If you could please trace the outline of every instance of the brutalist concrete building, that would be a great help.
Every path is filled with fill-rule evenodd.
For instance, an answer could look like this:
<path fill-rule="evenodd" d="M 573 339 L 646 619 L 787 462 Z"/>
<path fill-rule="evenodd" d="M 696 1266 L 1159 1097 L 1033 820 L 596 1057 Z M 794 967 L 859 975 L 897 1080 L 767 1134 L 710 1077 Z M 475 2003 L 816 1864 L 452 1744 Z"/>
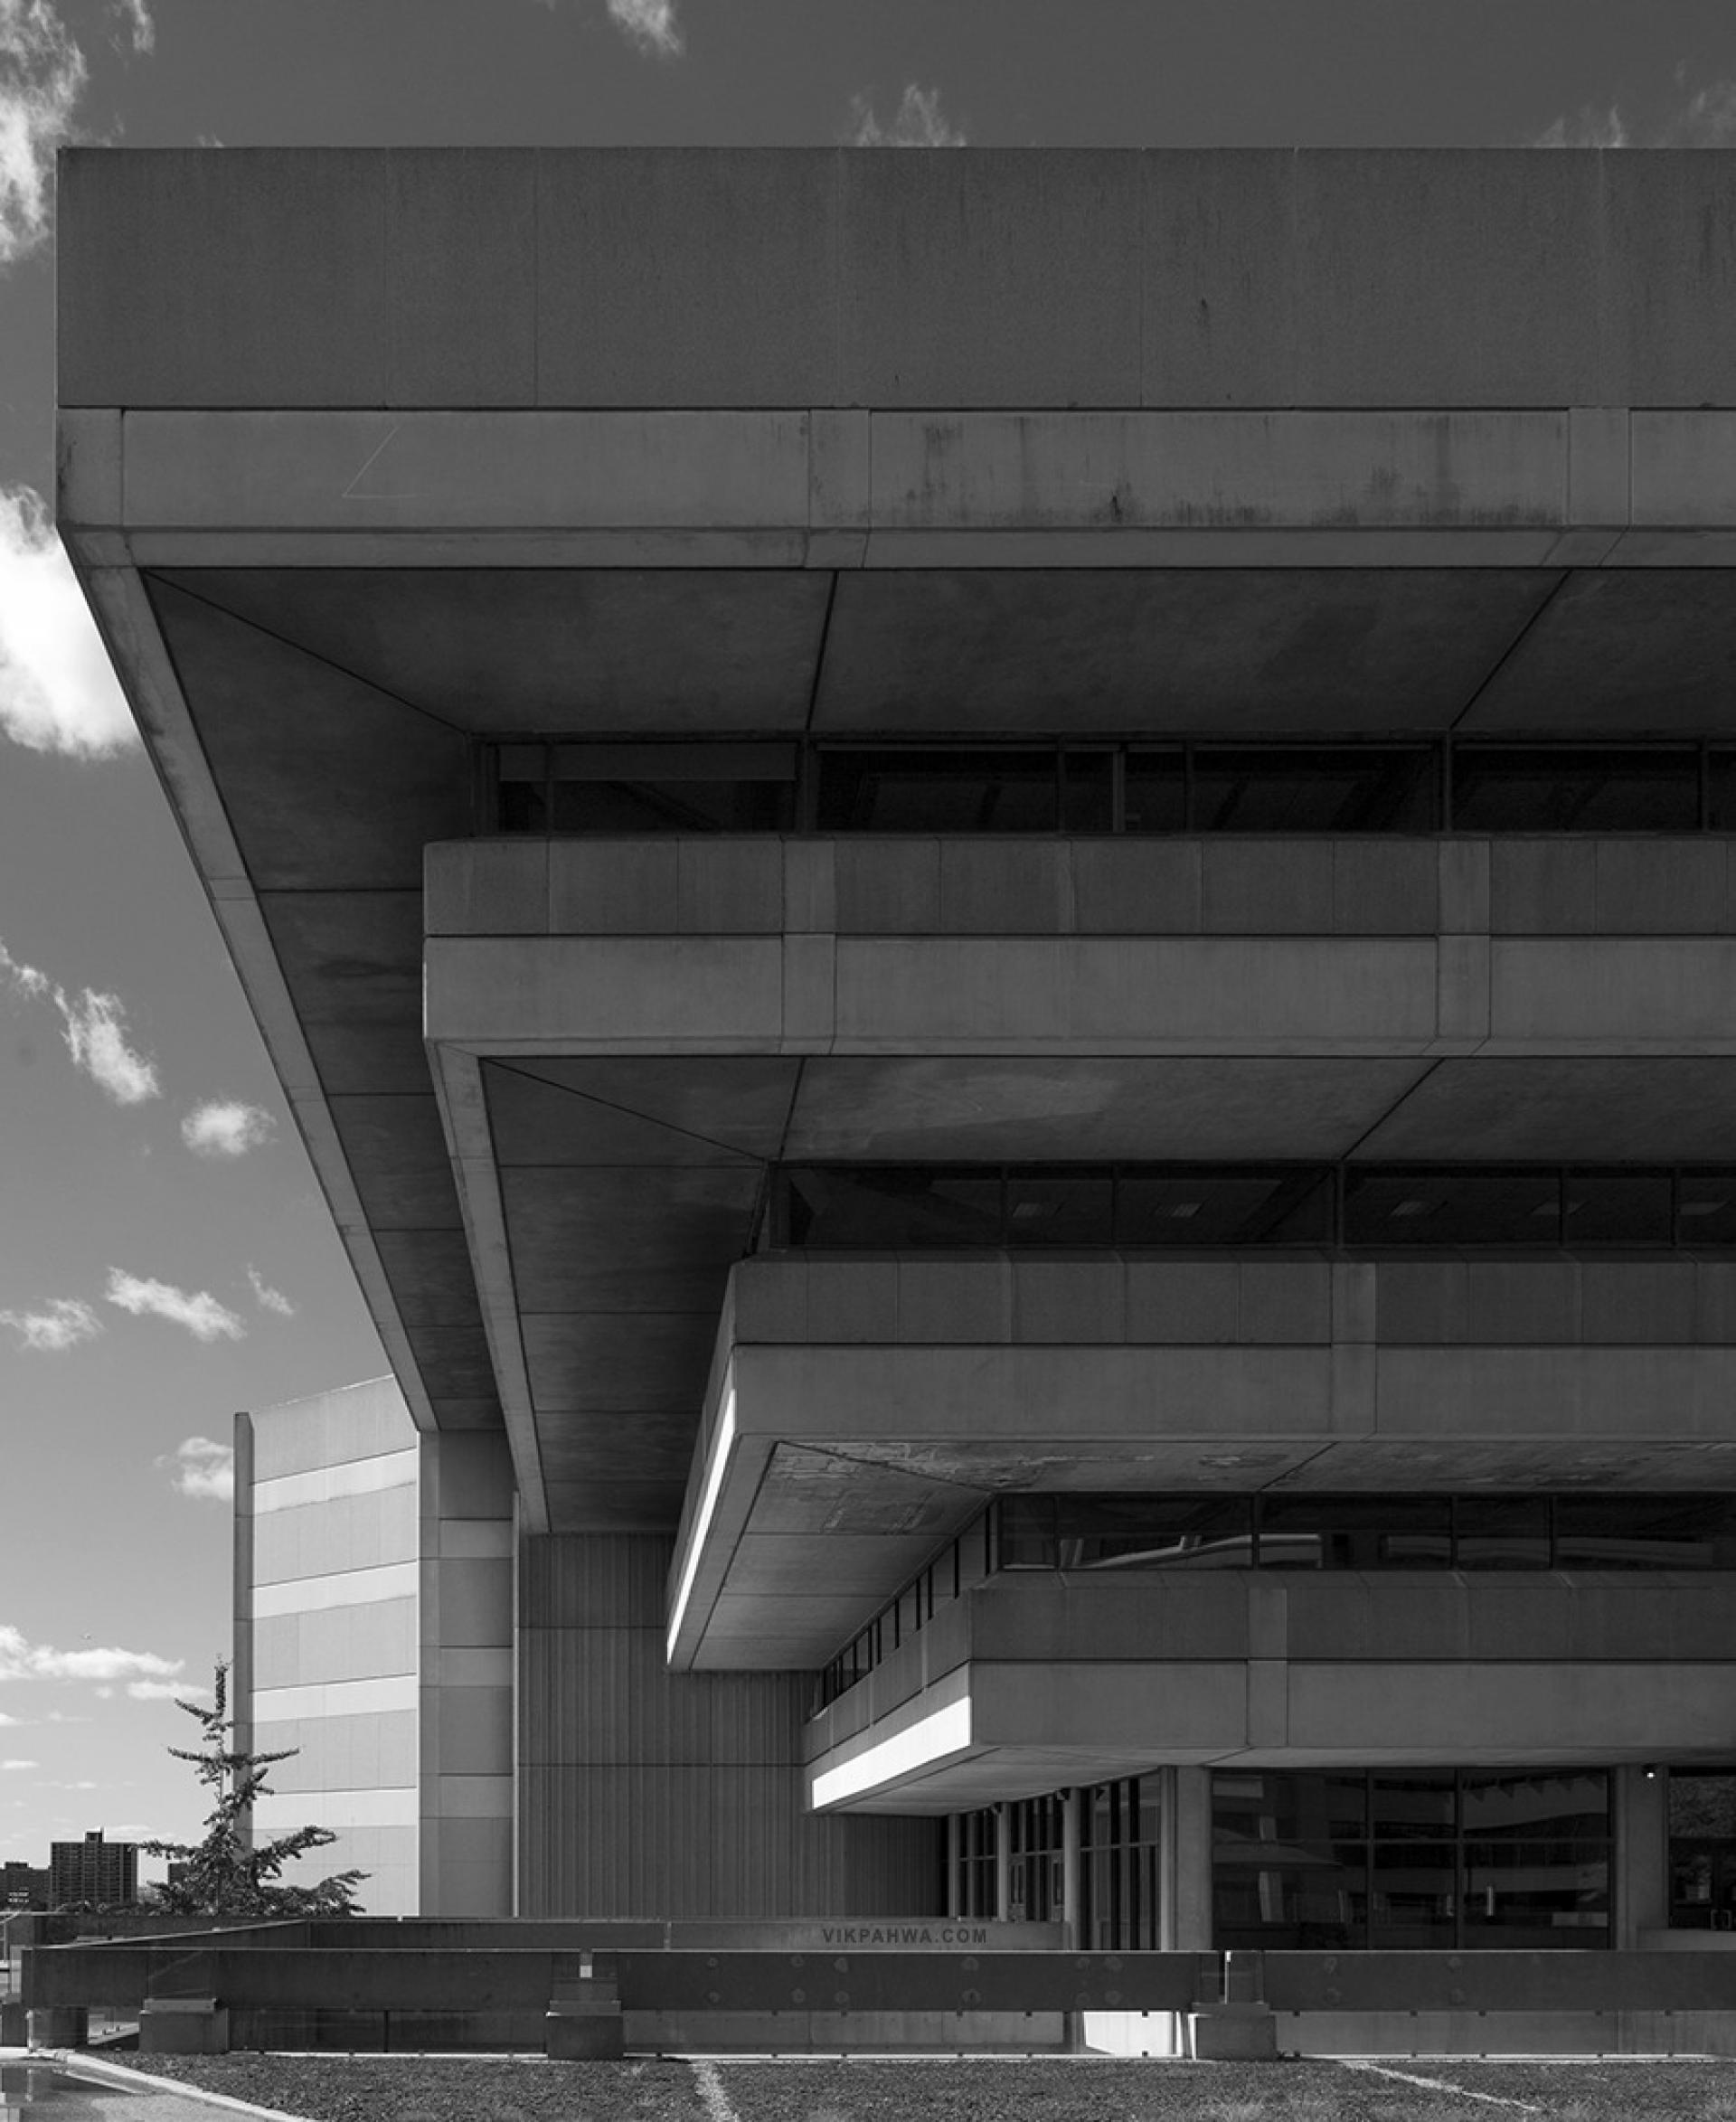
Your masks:
<path fill-rule="evenodd" d="M 303 1743 L 302 1775 L 382 1877 L 373 1904 L 438 1914 L 1024 1919 L 1094 1947 L 1628 1948 L 1729 1927 L 1736 1885 L 1736 158 L 1722 154 L 280 152 L 71 154 L 61 170 L 61 519 L 380 1327 L 397 1380 L 250 1423 L 243 1473 L 244 1692 L 260 1743 Z"/>

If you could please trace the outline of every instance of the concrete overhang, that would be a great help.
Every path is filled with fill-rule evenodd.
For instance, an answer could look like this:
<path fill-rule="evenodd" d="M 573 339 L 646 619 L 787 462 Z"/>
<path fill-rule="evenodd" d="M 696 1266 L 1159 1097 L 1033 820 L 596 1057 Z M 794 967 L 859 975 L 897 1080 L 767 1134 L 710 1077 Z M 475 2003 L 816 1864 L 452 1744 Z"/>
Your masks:
<path fill-rule="evenodd" d="M 1736 1474 L 1727 1417 L 1736 1363 L 1718 1316 L 1703 1315 L 1702 1344 L 1611 1345 L 1594 1269 L 1587 1305 L 1575 1262 L 1491 1263 L 1483 1324 L 1453 1313 L 1458 1261 L 1361 1263 L 1247 1255 L 1193 1259 L 902 1256 L 852 1262 L 773 1254 L 733 1269 L 670 1584 L 668 1655 L 678 1668 L 820 1667 L 995 1495 L 1026 1492 L 1345 1491 L 1720 1487 Z M 1553 1313 L 1563 1338 L 1552 1345 L 1528 1338 Z"/>
<path fill-rule="evenodd" d="M 1729 1733 L 1730 1683 L 1721 1659 L 1734 1614 L 1728 1589 L 1692 1576 L 1320 1574 L 1228 1570 L 1140 1578 L 1095 1573 L 1003 1577 L 954 1602 L 807 1725 L 808 1802 L 819 1811 L 951 1812 L 1179 1764 L 1275 1768 L 1441 1766 L 1523 1767 L 1719 1758 Z"/>
<path fill-rule="evenodd" d="M 1727 370 L 1736 276 L 1703 256 L 1698 230 L 1725 218 L 1731 157 L 417 153 L 71 154 L 61 177 L 61 526 L 187 837 L 418 1422 L 511 1427 L 527 1526 L 670 1529 L 680 1504 L 722 1287 L 764 1162 L 790 1151 L 811 1086 L 837 1142 L 950 1139 L 906 1103 L 924 1070 L 942 1110 L 967 1114 L 982 1080 L 966 1033 L 902 1021 L 937 1051 L 880 1054 L 825 1016 L 824 913 L 739 929 L 694 957 L 731 989 L 745 955 L 799 1005 L 783 1048 L 719 1053 L 717 1023 L 675 1059 L 651 1022 L 602 1051 L 442 1019 L 444 1126 L 424 1049 L 422 848 L 472 831 L 475 741 L 534 734 L 1533 732 L 1736 734 L 1735 494 Z M 1486 1036 L 1460 1004 L 1485 981 L 1475 920 L 1455 957 L 1434 921 L 1379 936 L 1365 959 L 1410 999 L 1404 1024 L 1322 1058 L 1281 1027 L 1267 1047 L 1092 1054 L 1106 1023 L 1053 1046 L 1108 1101 L 1080 1092 L 1043 1154 L 1138 1155 L 1173 1088 L 1122 1066 L 1231 1068 L 1244 1114 L 1261 1065 L 1308 1066 L 1334 1155 L 1364 1125 L 1447 1134 L 1473 1105 L 1521 1138 L 1547 1133 L 1553 1099 L 1455 1086 L 1452 1040 Z M 678 1235 L 650 1303 L 606 1288 L 609 1323 L 577 1337 L 534 1294 L 559 1278 L 567 1222 L 618 1219 L 627 1200 Z M 1545 1035 L 1516 1031 L 1511 1054 L 1602 1071 L 1575 1112 L 1628 1115 L 1621 1040 L 1594 1019 L 1564 1060 Z M 1035 1109 L 1046 1062 L 1009 1038 L 995 1066 L 1009 1087 L 976 1142 Z M 492 1143 L 544 1122 L 575 1154 L 519 1181 Z M 1164 937 L 1096 950 L 1098 987 L 1170 971 Z M 547 946 L 540 962 L 670 972 L 671 949 Z M 1668 1003 L 1729 991 L 1712 944 L 1664 967 Z M 1042 932 L 996 943 L 997 977 L 1021 985 L 1057 956 Z M 447 1010 L 469 936 L 429 945 L 429 1005 Z M 582 1201 L 608 1125 L 634 1178 Z M 1554 966 L 1539 993 L 1591 993 L 1615 944 L 1599 962 Z M 835 944 L 867 977 L 885 924 Z M 1715 1065 L 1729 1030 L 1712 1000 L 1694 1051 Z M 1231 947 L 1258 978 L 1254 932 Z"/>
<path fill-rule="evenodd" d="M 670 1525 L 688 1476 L 695 1419 L 730 1267 L 755 1241 L 767 1165 L 815 1159 L 991 1159 L 1448 1158 L 1722 1159 L 1736 1119 L 1736 1019 L 1727 856 L 1721 840 L 1099 840 L 765 838 L 448 842 L 426 853 L 425 1023 L 507 1418 L 555 1522 L 572 1528 Z M 804 1288 L 850 1281 L 850 1267 L 813 1262 Z M 800 1662 L 816 1649 L 787 1640 L 759 1654 Z M 854 1287 L 875 1288 L 882 1271 L 862 1265 Z M 843 1586 L 827 1614 L 857 1610 Z M 1694 920 L 1702 934 L 1654 933 Z"/>

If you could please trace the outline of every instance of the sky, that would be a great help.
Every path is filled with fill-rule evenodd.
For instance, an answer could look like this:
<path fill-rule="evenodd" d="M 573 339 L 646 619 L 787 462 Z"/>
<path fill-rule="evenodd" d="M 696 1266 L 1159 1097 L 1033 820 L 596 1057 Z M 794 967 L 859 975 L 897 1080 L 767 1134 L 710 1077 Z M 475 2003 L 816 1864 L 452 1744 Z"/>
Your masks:
<path fill-rule="evenodd" d="M 0 1857 L 45 1863 L 48 1842 L 101 1827 L 112 1836 L 195 1834 L 198 1789 L 164 1749 L 198 1738 L 174 1702 L 203 1685 L 230 1641 L 230 1445 L 232 1414 L 381 1373 L 386 1366 L 212 917 L 52 534 L 52 149 L 64 142 L 116 146 L 731 144 L 890 146 L 1736 146 L 1736 12 L 1728 0 L 0 0 Z"/>

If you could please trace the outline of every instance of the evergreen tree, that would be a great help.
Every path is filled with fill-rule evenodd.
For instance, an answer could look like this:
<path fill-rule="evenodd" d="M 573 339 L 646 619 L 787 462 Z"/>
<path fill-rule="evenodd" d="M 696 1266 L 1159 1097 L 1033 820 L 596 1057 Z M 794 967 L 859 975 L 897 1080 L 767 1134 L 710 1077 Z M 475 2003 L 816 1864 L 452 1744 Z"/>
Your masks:
<path fill-rule="evenodd" d="M 214 1800 L 201 1844 L 189 1845 L 150 1840 L 141 1845 L 146 1853 L 169 1859 L 181 1873 L 162 1889 L 161 1907 L 169 1913 L 238 1917 L 337 1916 L 361 1914 L 352 1889 L 369 1875 L 354 1869 L 329 1876 L 310 1886 L 278 1883 L 284 1867 L 305 1853 L 337 1840 L 333 1831 L 309 1825 L 266 1843 L 255 1842 L 250 1832 L 252 1805 L 259 1797 L 273 1795 L 265 1781 L 269 1768 L 300 1750 L 258 1753 L 234 1749 L 229 1740 L 234 1725 L 227 1712 L 227 1662 L 219 1660 L 213 1671 L 213 1704 L 208 1711 L 189 1701 L 176 1705 L 201 1723 L 203 1740 L 197 1749 L 168 1748 L 172 1757 L 190 1763 Z"/>

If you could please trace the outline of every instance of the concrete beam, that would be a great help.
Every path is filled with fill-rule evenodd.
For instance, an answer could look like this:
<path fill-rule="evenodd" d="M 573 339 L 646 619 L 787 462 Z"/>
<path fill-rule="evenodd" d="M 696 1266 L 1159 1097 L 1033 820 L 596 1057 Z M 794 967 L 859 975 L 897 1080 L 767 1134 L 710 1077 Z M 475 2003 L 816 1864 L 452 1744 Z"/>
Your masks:
<path fill-rule="evenodd" d="M 1679 566 L 1731 565 L 1736 535 L 1736 411 L 1561 406 L 1530 410 L 236 410 L 71 409 L 61 414 L 61 522 L 73 531 L 120 533 L 138 566 L 456 564 L 717 567 Z"/>

